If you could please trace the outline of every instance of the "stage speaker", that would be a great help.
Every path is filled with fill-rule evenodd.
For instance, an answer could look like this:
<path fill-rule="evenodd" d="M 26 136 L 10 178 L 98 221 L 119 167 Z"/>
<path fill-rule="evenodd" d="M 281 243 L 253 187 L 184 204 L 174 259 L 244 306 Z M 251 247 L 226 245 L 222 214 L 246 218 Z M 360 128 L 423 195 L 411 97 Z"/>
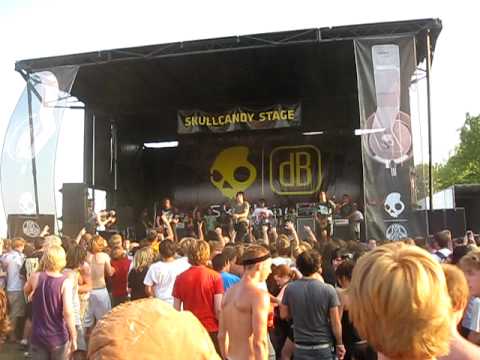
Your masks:
<path fill-rule="evenodd" d="M 296 226 L 298 236 L 301 242 L 302 241 L 306 239 L 307 239 L 307 234 L 304 228 L 304 226 L 309 226 L 315 234 L 315 221 L 312 215 L 311 217 L 310 217 L 297 217 Z"/>
<path fill-rule="evenodd" d="M 430 234 L 434 234 L 439 231 L 447 229 L 451 231 L 453 237 L 463 237 L 466 231 L 466 227 L 465 208 L 456 208 L 454 209 L 444 209 L 434 210 L 430 213 L 431 217 L 430 226 Z"/>
<path fill-rule="evenodd" d="M 428 210 L 421 210 L 414 212 L 413 221 L 414 228 L 413 235 L 424 236 L 427 223 L 427 217 L 428 215 L 429 234 L 432 235 L 440 231 L 447 229 L 451 231 L 453 237 L 461 237 L 465 235 L 466 229 L 466 225 L 465 208 L 456 208 L 454 209 L 438 209 L 430 211 Z"/>
<path fill-rule="evenodd" d="M 87 220 L 87 211 L 88 189 L 86 184 L 82 183 L 64 183 L 61 191 L 63 196 L 62 207 L 62 215 L 63 229 L 62 231 L 64 235 L 72 236 L 76 236 L 80 230 L 84 227 Z"/>
<path fill-rule="evenodd" d="M 37 215 L 15 214 L 10 214 L 7 219 L 8 233 L 8 238 L 21 237 L 28 241 L 32 241 L 39 236 L 45 226 L 48 225 L 50 234 L 55 234 L 55 219 L 54 215 L 41 214 Z"/>

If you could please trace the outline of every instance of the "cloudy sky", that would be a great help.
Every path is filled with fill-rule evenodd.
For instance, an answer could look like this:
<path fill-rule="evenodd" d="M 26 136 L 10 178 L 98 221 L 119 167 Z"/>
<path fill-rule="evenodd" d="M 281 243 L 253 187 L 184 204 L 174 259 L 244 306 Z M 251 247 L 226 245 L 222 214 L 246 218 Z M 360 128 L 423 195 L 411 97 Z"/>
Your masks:
<path fill-rule="evenodd" d="M 464 122 L 465 113 L 480 114 L 480 98 L 477 91 L 480 81 L 480 47 L 478 43 L 480 33 L 475 2 L 409 1 L 337 1 L 329 3 L 317 1 L 245 0 L 241 2 L 215 1 L 120 1 L 20 0 L 1 0 L 0 5 L 0 37 L 1 41 L 0 64 L 0 142 L 2 142 L 6 125 L 24 86 L 24 81 L 13 69 L 16 60 L 123 47 L 225 36 L 340 25 L 425 18 L 441 18 L 444 27 L 437 44 L 432 73 L 433 157 L 435 162 L 444 161 L 453 150 L 458 142 L 458 130 Z M 82 176 L 78 169 L 65 169 L 72 180 Z M 69 148 L 73 151 L 81 152 L 81 142 Z M 65 132 L 63 143 L 68 143 L 68 132 Z M 72 121 L 77 127 L 82 125 L 79 121 Z M 0 226 L 0 233 L 5 226 Z"/>

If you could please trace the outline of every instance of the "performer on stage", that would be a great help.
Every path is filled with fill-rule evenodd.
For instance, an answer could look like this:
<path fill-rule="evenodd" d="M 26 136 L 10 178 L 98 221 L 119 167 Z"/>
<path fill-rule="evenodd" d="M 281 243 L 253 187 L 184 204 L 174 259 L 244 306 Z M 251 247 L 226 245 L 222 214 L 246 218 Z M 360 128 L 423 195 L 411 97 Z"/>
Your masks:
<path fill-rule="evenodd" d="M 151 229 L 153 226 L 151 219 L 148 212 L 148 208 L 144 208 L 141 213 L 137 221 L 135 230 L 136 238 L 140 240 L 146 238 L 148 229 Z"/>
<path fill-rule="evenodd" d="M 167 220 L 171 224 L 169 225 L 174 225 L 175 221 L 177 221 L 175 216 L 177 211 L 173 208 L 171 200 L 168 198 L 164 198 L 162 201 L 162 206 L 158 213 L 157 214 L 155 222 L 155 226 L 158 228 L 164 228 L 164 230 L 167 230 L 167 226 L 168 225 L 163 222 L 162 218 Z"/>
<path fill-rule="evenodd" d="M 257 206 L 254 211 L 252 215 L 254 222 L 254 228 L 256 237 L 259 238 L 261 237 L 262 226 L 266 226 L 271 227 L 273 222 L 273 212 L 267 207 L 264 199 L 260 199 Z"/>
<path fill-rule="evenodd" d="M 351 196 L 347 194 L 343 194 L 342 202 L 337 205 L 337 207 L 336 212 L 344 219 L 348 219 L 349 217 L 353 211 L 353 202 Z"/>
<path fill-rule="evenodd" d="M 323 241 L 328 241 L 333 235 L 333 215 L 335 211 L 336 206 L 334 202 L 328 199 L 326 194 L 323 190 L 319 194 L 319 201 L 317 204 L 315 215 L 315 219 L 319 227 L 320 231 L 320 239 Z"/>
<path fill-rule="evenodd" d="M 244 192 L 238 192 L 235 197 L 235 201 L 232 207 L 233 211 L 232 217 L 234 222 L 235 236 L 235 242 L 243 242 L 248 241 L 247 235 L 248 235 L 249 218 L 250 205 L 247 201 Z"/>

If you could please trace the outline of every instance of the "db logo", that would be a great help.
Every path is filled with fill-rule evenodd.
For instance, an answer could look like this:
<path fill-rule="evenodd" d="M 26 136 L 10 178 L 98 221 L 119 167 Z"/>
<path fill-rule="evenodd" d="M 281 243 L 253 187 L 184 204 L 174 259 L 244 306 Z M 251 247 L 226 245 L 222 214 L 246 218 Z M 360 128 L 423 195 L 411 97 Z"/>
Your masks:
<path fill-rule="evenodd" d="M 280 195 L 304 195 L 316 193 L 320 189 L 321 175 L 321 165 L 320 152 L 315 146 L 309 145 L 303 145 L 301 146 L 284 146 L 275 148 L 270 155 L 270 187 L 273 192 Z"/>

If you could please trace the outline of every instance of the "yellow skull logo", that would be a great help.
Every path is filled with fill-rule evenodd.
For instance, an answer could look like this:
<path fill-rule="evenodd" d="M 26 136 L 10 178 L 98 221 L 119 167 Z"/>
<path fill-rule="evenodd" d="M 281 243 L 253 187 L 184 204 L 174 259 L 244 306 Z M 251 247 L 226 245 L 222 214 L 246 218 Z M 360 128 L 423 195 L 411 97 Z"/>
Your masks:
<path fill-rule="evenodd" d="M 256 180 L 257 174 L 255 167 L 248 160 L 249 149 L 245 146 L 235 146 L 222 150 L 217 156 L 210 170 L 210 178 L 213 185 L 226 197 L 233 199 L 236 193 L 240 191 L 244 191 L 250 187 L 254 182 Z"/>

